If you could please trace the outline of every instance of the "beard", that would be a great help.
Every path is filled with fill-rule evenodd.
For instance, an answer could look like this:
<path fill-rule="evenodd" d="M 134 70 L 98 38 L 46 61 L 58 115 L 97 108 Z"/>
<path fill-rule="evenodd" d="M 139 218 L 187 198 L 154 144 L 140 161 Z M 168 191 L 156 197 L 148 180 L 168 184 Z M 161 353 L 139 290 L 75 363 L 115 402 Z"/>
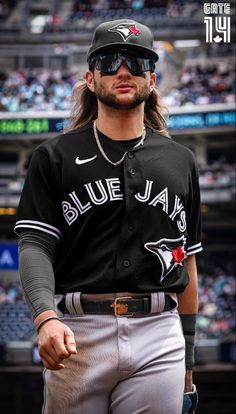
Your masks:
<path fill-rule="evenodd" d="M 146 101 L 149 97 L 150 95 L 150 91 L 146 84 L 142 87 L 141 87 L 139 91 L 136 91 L 132 99 L 127 99 L 127 101 L 122 101 L 117 97 L 111 93 L 107 92 L 103 85 L 98 85 L 96 81 L 94 83 L 95 88 L 94 92 L 97 99 L 99 100 L 105 105 L 114 109 L 125 110 L 133 109 L 140 105 L 141 103 Z"/>

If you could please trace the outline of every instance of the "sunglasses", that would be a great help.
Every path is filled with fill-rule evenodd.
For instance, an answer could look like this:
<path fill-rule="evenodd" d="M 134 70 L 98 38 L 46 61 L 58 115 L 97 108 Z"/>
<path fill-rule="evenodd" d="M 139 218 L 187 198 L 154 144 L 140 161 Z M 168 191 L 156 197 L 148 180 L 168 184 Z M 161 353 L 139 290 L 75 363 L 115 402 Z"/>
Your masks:
<path fill-rule="evenodd" d="M 130 71 L 134 75 L 140 75 L 144 72 L 149 71 L 154 72 L 155 68 L 155 61 L 147 57 L 143 58 L 125 54 L 119 53 L 115 53 L 117 54 L 101 55 L 95 56 L 90 60 L 89 65 L 89 69 L 92 70 L 95 68 L 99 71 L 105 74 L 113 74 L 117 72 L 123 62 L 125 63 Z"/>

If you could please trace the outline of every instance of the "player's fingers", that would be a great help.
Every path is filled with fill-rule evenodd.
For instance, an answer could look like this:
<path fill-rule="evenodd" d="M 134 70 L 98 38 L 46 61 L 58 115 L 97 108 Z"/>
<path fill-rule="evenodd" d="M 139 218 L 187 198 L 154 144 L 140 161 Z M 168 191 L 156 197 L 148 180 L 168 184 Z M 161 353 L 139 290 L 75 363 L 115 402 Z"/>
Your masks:
<path fill-rule="evenodd" d="M 65 345 L 69 353 L 70 352 L 72 354 L 76 354 L 77 352 L 76 348 L 76 344 L 73 332 L 69 329 L 65 332 Z"/>
<path fill-rule="evenodd" d="M 50 355 L 53 360 L 57 363 L 59 363 L 64 359 L 69 357 L 70 355 L 70 354 L 67 350 L 63 342 L 56 341 L 58 342 L 52 342 L 50 346 L 46 348 L 45 347 L 45 352 Z"/>
<path fill-rule="evenodd" d="M 51 349 L 49 352 L 51 351 L 53 354 L 53 356 L 55 352 L 56 357 L 61 360 L 65 359 L 63 358 L 67 358 L 70 356 L 70 352 L 67 348 L 67 346 L 64 340 L 64 334 L 63 332 L 63 336 L 58 336 L 56 335 L 51 337 Z"/>
<path fill-rule="evenodd" d="M 40 355 L 43 363 L 44 367 L 51 370 L 59 370 L 65 368 L 64 363 L 63 365 L 60 361 L 59 363 L 54 360 L 51 355 L 49 355 L 45 350 L 43 351 L 42 351 Z"/>
<path fill-rule="evenodd" d="M 47 354 L 53 359 L 55 363 L 59 363 L 64 359 L 70 356 L 70 354 L 67 350 L 64 343 L 64 330 L 62 334 L 52 334 L 51 336 L 44 338 L 39 339 L 38 343 L 39 347 L 39 353 L 41 357 L 45 354 Z"/>
<path fill-rule="evenodd" d="M 58 364 L 56 363 L 61 363 L 62 359 L 62 358 L 57 355 L 55 350 L 54 349 L 52 345 L 50 346 L 46 345 L 48 346 L 41 345 L 43 346 L 39 346 L 39 352 L 40 356 L 43 360 L 43 358 L 49 359 L 47 358 L 50 357 L 50 360 L 54 362 L 52 363 Z"/>

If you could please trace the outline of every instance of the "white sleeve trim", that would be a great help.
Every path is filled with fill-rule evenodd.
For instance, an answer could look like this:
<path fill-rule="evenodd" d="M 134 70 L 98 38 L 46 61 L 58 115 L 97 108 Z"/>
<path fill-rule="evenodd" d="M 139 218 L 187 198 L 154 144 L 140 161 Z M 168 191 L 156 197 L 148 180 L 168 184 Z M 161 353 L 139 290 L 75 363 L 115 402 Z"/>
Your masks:
<path fill-rule="evenodd" d="M 187 249 L 187 253 L 186 251 L 187 256 L 190 255 L 197 253 L 203 250 L 201 243 L 201 242 L 197 244 L 189 247 Z"/>
<path fill-rule="evenodd" d="M 41 231 L 52 235 L 58 239 L 59 241 L 62 234 L 60 231 L 60 230 L 53 226 L 41 222 L 29 220 L 21 220 L 17 222 L 14 229 L 14 232 L 18 235 L 17 229 L 22 228 L 31 228 L 36 229 Z"/>

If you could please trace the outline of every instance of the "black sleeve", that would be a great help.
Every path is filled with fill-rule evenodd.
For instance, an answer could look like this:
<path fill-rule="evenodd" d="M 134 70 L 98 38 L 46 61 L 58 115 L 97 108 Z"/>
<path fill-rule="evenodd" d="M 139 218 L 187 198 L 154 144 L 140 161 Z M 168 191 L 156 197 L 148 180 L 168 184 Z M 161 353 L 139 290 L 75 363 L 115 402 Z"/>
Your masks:
<path fill-rule="evenodd" d="M 202 251 L 201 236 L 201 205 L 200 196 L 199 179 L 199 175 L 197 167 L 195 161 L 193 166 L 192 171 L 190 186 L 188 201 L 187 227 L 188 237 L 188 242 L 187 255 L 195 254 Z"/>
<path fill-rule="evenodd" d="M 26 178 L 17 212 L 17 221 L 14 230 L 19 236 L 21 229 L 30 229 L 39 230 L 53 236 L 58 240 L 59 240 L 62 234 L 62 229 L 63 218 L 58 189 L 59 185 L 55 166 L 50 160 L 49 155 L 39 148 L 33 154 L 29 165 L 29 169 Z"/>

